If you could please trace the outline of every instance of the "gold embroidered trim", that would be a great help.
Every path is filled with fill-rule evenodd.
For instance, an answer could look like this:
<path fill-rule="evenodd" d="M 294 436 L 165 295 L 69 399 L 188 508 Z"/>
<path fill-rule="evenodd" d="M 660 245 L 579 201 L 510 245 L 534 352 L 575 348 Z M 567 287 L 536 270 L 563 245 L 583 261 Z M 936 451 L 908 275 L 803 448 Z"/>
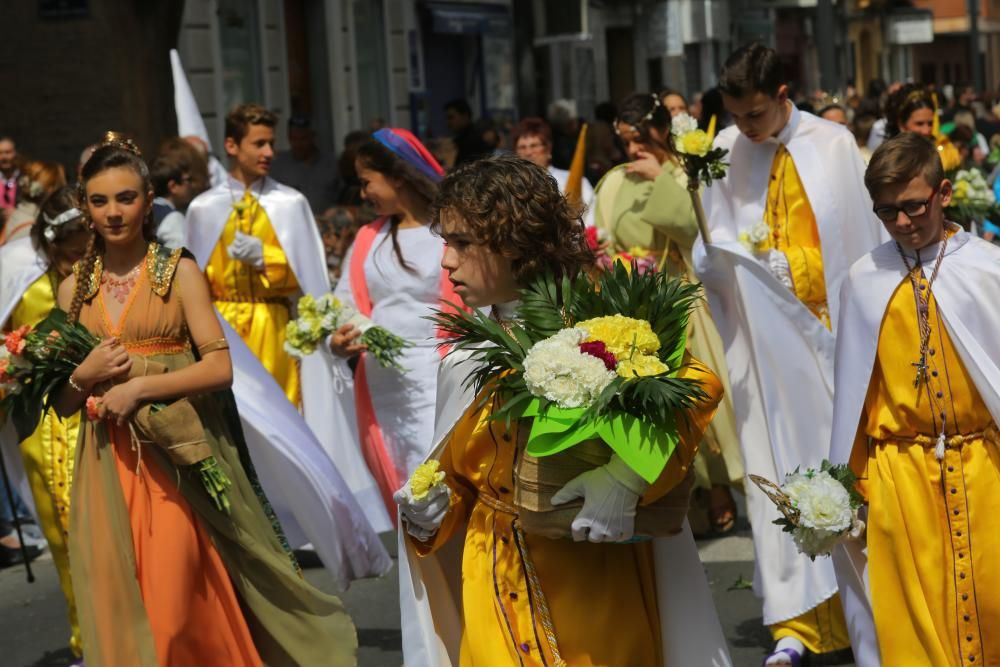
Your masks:
<path fill-rule="evenodd" d="M 122 341 L 123 347 L 130 352 L 138 354 L 176 354 L 186 352 L 191 350 L 190 342 L 173 337 L 156 337 L 134 341 Z"/>
<path fill-rule="evenodd" d="M 146 268 L 152 290 L 160 297 L 165 297 L 170 289 L 177 266 L 182 255 L 182 248 L 172 250 L 155 242 L 151 242 L 146 257 Z"/>
<path fill-rule="evenodd" d="M 225 295 L 219 295 L 213 294 L 212 298 L 214 302 L 223 303 L 238 303 L 261 304 L 270 304 L 281 305 L 290 308 L 289 299 L 286 297 L 265 297 L 243 296 L 237 294 Z"/>
<path fill-rule="evenodd" d="M 103 272 L 103 259 L 99 254 L 95 260 L 94 265 L 89 278 L 89 285 L 86 286 L 83 297 L 85 301 L 92 299 L 97 293 L 99 289 L 101 276 Z M 77 261 L 73 267 L 73 272 L 77 282 L 79 283 L 81 279 L 82 265 L 82 261 Z"/>

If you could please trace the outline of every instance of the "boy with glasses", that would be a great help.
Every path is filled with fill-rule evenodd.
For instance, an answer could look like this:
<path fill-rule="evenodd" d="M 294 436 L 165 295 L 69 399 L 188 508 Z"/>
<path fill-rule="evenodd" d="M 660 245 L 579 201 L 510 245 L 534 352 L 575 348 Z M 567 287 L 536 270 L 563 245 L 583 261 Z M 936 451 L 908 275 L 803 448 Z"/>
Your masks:
<path fill-rule="evenodd" d="M 1000 412 L 1000 313 L 989 296 L 1000 290 L 1000 250 L 944 219 L 953 192 L 934 145 L 916 134 L 904 133 L 879 146 L 864 177 L 876 212 L 892 239 L 854 264 L 844 287 L 836 354 L 834 422 L 831 461 L 851 464 L 867 503 L 867 536 L 849 543 L 834 557 L 858 665 L 978 665 L 1000 663 L 1000 599 L 993 592 L 1000 588 L 1000 572 L 993 563 L 1000 544 L 993 522 L 1000 508 L 1000 463 L 996 419 Z"/>

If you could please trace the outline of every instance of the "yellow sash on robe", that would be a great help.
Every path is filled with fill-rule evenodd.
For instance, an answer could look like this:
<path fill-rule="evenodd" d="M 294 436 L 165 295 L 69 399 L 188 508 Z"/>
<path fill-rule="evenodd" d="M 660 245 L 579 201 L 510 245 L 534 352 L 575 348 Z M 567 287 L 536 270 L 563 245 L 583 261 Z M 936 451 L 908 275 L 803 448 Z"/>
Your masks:
<path fill-rule="evenodd" d="M 765 219 L 772 232 L 767 247 L 783 252 L 788 259 L 795 294 L 803 304 L 830 328 L 831 324 L 828 306 L 820 238 L 815 216 L 790 154 L 783 145 L 778 149 L 772 164 L 768 188 Z"/>
<path fill-rule="evenodd" d="M 1000 510 L 1000 442 L 990 414 L 955 349 L 931 294 L 928 309 L 931 332 L 927 361 L 930 368 L 927 380 L 916 389 L 914 364 L 921 356 L 915 298 L 909 279 L 904 279 L 893 295 L 883 319 L 872 376 L 851 461 L 869 503 L 867 538 L 872 606 L 881 657 L 884 665 L 933 665 L 943 667 L 1000 664 L 1000 581 L 996 560 L 1000 542 L 994 522 Z M 943 461 L 937 459 L 935 451 L 943 410 L 948 443 Z"/>
<path fill-rule="evenodd" d="M 206 266 L 205 271 L 216 307 L 283 389 L 291 402 L 298 407 L 301 398 L 298 362 L 284 351 L 285 329 L 290 317 L 290 301 L 299 291 L 299 285 L 264 208 L 248 190 L 230 216 Z M 264 254 L 264 269 L 260 270 L 230 257 L 226 249 L 233 243 L 237 231 L 262 239 Z"/>
<path fill-rule="evenodd" d="M 31 488 L 41 529 L 48 543 L 59 578 L 62 591 L 67 602 L 71 633 L 70 646 L 77 656 L 83 655 L 70 571 L 67 539 L 68 535 L 70 492 L 79 424 L 79 414 L 61 420 L 50 410 L 42 418 L 34 433 L 22 442 L 20 446 L 26 474 Z M 38 324 L 55 306 L 56 277 L 46 273 L 30 285 L 12 312 L 10 319 L 11 328 Z"/>

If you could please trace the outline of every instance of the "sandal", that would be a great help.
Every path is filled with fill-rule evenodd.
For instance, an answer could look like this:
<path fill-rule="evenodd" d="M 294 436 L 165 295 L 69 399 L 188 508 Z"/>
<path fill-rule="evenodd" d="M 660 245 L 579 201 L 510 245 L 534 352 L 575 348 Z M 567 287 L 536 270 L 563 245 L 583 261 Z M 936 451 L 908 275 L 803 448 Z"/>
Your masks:
<path fill-rule="evenodd" d="M 713 532 L 718 535 L 727 534 L 735 528 L 738 512 L 736 504 L 728 487 L 724 486 L 715 486 L 709 492 L 708 515 Z M 722 502 L 718 502 L 718 497 L 724 494 L 725 498 Z M 715 489 L 722 489 L 721 493 Z"/>
<path fill-rule="evenodd" d="M 764 658 L 762 665 L 764 667 L 775 667 L 789 664 L 793 667 L 802 667 L 803 663 L 803 656 L 796 650 L 789 648 L 784 648 L 773 652 Z M 781 654 L 786 654 L 790 659 L 790 663 L 781 662 L 768 665 L 768 661 L 772 658 Z"/>

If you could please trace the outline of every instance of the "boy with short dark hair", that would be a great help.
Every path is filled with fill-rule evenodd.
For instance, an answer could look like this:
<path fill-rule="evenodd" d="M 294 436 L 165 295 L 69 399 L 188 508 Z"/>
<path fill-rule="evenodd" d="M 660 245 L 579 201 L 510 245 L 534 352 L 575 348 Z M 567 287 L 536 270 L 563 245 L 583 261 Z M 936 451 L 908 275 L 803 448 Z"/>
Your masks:
<path fill-rule="evenodd" d="M 572 522 L 574 541 L 527 534 L 521 529 L 513 499 L 519 485 L 514 466 L 521 455 L 516 421 L 506 427 L 503 419 L 490 419 L 499 397 L 476 401 L 463 381 L 472 368 L 460 351 L 445 358 L 440 371 L 435 459 L 439 460 L 446 479 L 418 500 L 407 485 L 395 495 L 402 517 L 400 572 L 404 655 L 407 664 L 492 666 L 505 665 L 708 665 L 719 667 L 731 665 L 701 565 L 689 529 L 676 536 L 643 542 L 630 541 L 637 505 L 651 502 L 677 486 L 684 477 L 722 390 L 715 375 L 695 362 L 681 373 L 701 380 L 709 399 L 690 410 L 690 426 L 682 428 L 680 445 L 653 486 L 612 461 L 581 474 L 552 497 L 554 505 L 581 496 L 584 504 Z M 500 323 L 515 317 L 520 290 L 548 270 L 568 278 L 588 269 L 593 263 L 580 222 L 544 168 L 514 156 L 495 156 L 459 168 L 442 182 L 436 205 L 438 228 L 448 244 L 442 264 L 467 306 L 489 309 Z"/>
<path fill-rule="evenodd" d="M 1000 287 L 1000 249 L 964 231 L 944 217 L 953 192 L 934 145 L 916 134 L 904 133 L 883 143 L 873 154 L 865 179 L 876 213 L 892 239 L 855 263 L 844 286 L 836 355 L 836 384 L 831 461 L 851 464 L 867 503 L 867 542 L 849 542 L 835 558 L 858 665 L 987 665 L 1000 663 L 1000 600 L 994 593 L 1000 586 L 994 555 L 1000 546 L 994 523 L 1000 504 L 1000 466 L 996 420 L 1000 413 L 1000 342 L 1000 313 L 991 297 Z"/>
<path fill-rule="evenodd" d="M 285 329 L 298 298 L 304 293 L 320 295 L 330 290 L 322 240 L 305 196 L 268 176 L 274 155 L 276 115 L 258 104 L 244 104 L 233 109 L 226 117 L 225 151 L 230 156 L 230 171 L 227 181 L 205 192 L 190 203 L 186 218 L 186 244 L 208 276 L 215 307 L 247 344 L 281 388 L 288 400 L 301 409 L 321 441 L 331 440 L 333 431 L 323 414 L 329 414 L 329 405 L 309 405 L 332 395 L 332 376 L 321 355 L 310 355 L 299 363 L 284 350 Z M 303 391 L 302 384 L 312 385 L 311 391 Z"/>
<path fill-rule="evenodd" d="M 704 191 L 704 203 L 712 242 L 694 244 L 694 270 L 704 285 L 726 352 L 738 428 L 747 471 L 779 480 L 799 466 L 820 468 L 831 426 L 833 347 L 839 311 L 838 291 L 851 263 L 882 241 L 862 180 L 864 165 L 848 130 L 794 108 L 777 54 L 763 45 L 751 44 L 730 55 L 721 73 L 719 86 L 725 107 L 736 124 L 718 134 L 716 146 L 728 149 L 728 175 Z M 824 653 L 846 647 L 848 642 L 833 569 L 828 560 L 809 561 L 772 522 L 779 515 L 763 493 L 752 487 L 746 495 L 756 554 L 755 591 L 763 600 L 763 616 L 776 642 L 764 665 L 789 664 L 797 667 L 807 652 Z"/>

